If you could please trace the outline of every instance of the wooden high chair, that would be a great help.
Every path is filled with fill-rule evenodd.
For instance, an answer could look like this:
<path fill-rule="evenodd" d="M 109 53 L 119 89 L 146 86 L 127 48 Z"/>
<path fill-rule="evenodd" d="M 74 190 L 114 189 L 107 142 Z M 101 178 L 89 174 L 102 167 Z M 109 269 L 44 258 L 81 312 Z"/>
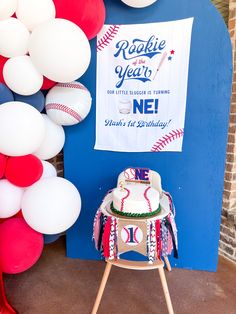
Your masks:
<path fill-rule="evenodd" d="M 106 266 L 102 279 L 97 295 L 92 311 L 92 314 L 96 314 L 98 310 L 103 294 L 106 285 L 112 266 L 115 266 L 126 269 L 139 270 L 151 270 L 158 269 L 159 274 L 162 287 L 164 294 L 167 307 L 168 311 L 169 314 L 174 314 L 174 313 L 170 296 L 166 279 L 164 269 L 164 263 L 163 261 L 158 259 L 151 264 L 149 262 L 145 261 L 135 261 L 120 259 L 116 259 L 118 260 L 106 260 Z M 146 239 L 143 240 L 146 241 Z M 138 251 L 137 248 L 136 251 Z"/>
<path fill-rule="evenodd" d="M 115 260 L 107 260 L 106 262 L 106 266 L 100 286 L 98 292 L 95 302 L 93 307 L 92 314 L 96 314 L 98 310 L 103 294 L 106 285 L 111 269 L 112 265 L 122 268 L 136 270 L 149 270 L 158 269 L 161 282 L 166 302 L 168 311 L 169 314 L 174 314 L 174 313 L 170 296 L 166 279 L 164 271 L 164 265 L 163 261 L 159 260 L 155 261 L 152 265 L 147 262 L 142 262 L 119 259 L 120 260 L 113 261 Z"/>
<path fill-rule="evenodd" d="M 129 218 L 122 217 L 118 219 L 117 240 L 117 249 L 120 254 L 131 251 L 135 251 L 150 258 L 149 252 L 155 254 L 151 264 L 151 260 L 147 261 L 134 261 L 122 259 L 106 259 L 106 267 L 103 276 L 92 311 L 92 314 L 96 314 L 98 310 L 103 294 L 107 282 L 112 266 L 115 266 L 126 269 L 139 270 L 151 270 L 158 269 L 161 283 L 165 298 L 168 311 L 169 314 L 173 314 L 174 313 L 164 271 L 164 262 L 157 257 L 157 252 L 147 250 L 147 240 L 150 235 L 147 230 L 148 219 L 142 218 Z M 128 168 L 119 175 L 118 179 L 117 186 L 121 186 L 121 182 L 139 184 L 143 183 L 150 185 L 159 191 L 161 198 L 163 194 L 160 175 L 156 172 L 146 169 L 145 170 L 148 174 L 143 176 L 144 180 L 134 177 L 134 168 Z M 164 257 L 165 262 L 168 270 L 171 270 L 171 266 L 167 257 Z M 166 214 L 168 216 L 168 210 Z"/>

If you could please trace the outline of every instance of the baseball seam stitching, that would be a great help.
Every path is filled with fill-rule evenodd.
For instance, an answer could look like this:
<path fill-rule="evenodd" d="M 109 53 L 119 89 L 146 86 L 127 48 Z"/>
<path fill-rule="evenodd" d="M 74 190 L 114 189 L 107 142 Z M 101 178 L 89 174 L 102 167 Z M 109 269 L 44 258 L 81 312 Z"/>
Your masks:
<path fill-rule="evenodd" d="M 121 203 L 121 212 L 122 212 L 124 207 L 124 203 L 125 199 L 129 197 L 130 193 L 130 189 L 129 191 L 126 187 L 125 190 L 127 191 L 127 195 L 126 196 L 122 198 Z"/>
<path fill-rule="evenodd" d="M 144 192 L 144 197 L 146 200 L 148 204 L 149 212 L 153 212 L 152 211 L 150 200 L 147 195 L 148 192 L 151 187 L 147 187 L 145 191 Z"/>
<path fill-rule="evenodd" d="M 97 51 L 100 51 L 110 44 L 110 43 L 114 38 L 117 34 L 120 27 L 119 25 L 113 25 L 109 27 L 107 31 L 103 36 L 102 38 L 98 40 L 97 45 Z"/>
<path fill-rule="evenodd" d="M 173 130 L 156 141 L 156 143 L 152 146 L 151 151 L 152 152 L 158 152 L 162 151 L 165 147 L 173 141 L 181 137 L 183 137 L 184 133 L 184 129 L 175 129 L 177 130 Z"/>
<path fill-rule="evenodd" d="M 61 111 L 62 111 L 68 114 L 74 118 L 78 121 L 81 122 L 83 120 L 81 116 L 76 112 L 72 109 L 69 108 L 62 104 L 54 103 L 50 103 L 46 105 L 46 111 L 48 110 L 55 109 Z"/>
<path fill-rule="evenodd" d="M 84 86 L 81 84 L 64 83 L 59 83 L 55 86 L 58 87 L 60 87 L 69 88 L 79 89 L 87 91 L 89 90 Z"/>

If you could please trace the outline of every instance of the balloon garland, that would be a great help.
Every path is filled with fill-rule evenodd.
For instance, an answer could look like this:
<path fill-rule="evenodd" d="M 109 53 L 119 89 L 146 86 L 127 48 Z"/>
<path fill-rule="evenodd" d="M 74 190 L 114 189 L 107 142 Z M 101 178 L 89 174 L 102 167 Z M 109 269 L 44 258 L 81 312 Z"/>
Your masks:
<path fill-rule="evenodd" d="M 63 147 L 65 140 L 65 134 L 62 126 L 68 126 L 81 123 L 89 113 L 92 101 L 90 93 L 87 88 L 77 81 L 86 71 L 89 65 L 91 56 L 89 40 L 96 36 L 104 24 L 106 12 L 103 0 L 1 0 L 0 5 L 0 158 L 0 263 L 4 272 L 15 273 L 25 271 L 37 261 L 43 249 L 43 235 L 56 238 L 73 224 L 80 214 L 81 204 L 80 194 L 73 184 L 66 180 L 56 176 L 56 170 L 47 160 L 57 155 Z M 136 8 L 146 7 L 152 4 L 157 0 L 121 0 L 124 4 Z M 51 89 L 48 93 L 45 100 L 45 90 Z"/>
<path fill-rule="evenodd" d="M 0 285 L 0 306 L 9 312 L 16 313 L 7 301 L 2 280 L 2 272 L 13 274 L 25 271 L 35 264 L 40 257 L 44 244 L 53 242 L 66 230 L 73 225 L 79 216 L 81 207 L 81 201 L 79 192 L 71 182 L 62 178 L 58 178 L 55 167 L 46 161 L 59 153 L 63 147 L 65 140 L 65 134 L 62 126 L 68 126 L 81 123 L 89 113 L 92 102 L 91 96 L 87 88 L 77 81 L 86 71 L 90 62 L 91 54 L 89 40 L 95 37 L 102 28 L 106 14 L 104 0 L 0 0 L 0 162 Z M 149 6 L 157 0 L 119 0 L 129 6 L 136 8 Z M 45 91 L 50 90 L 45 99 Z"/>
<path fill-rule="evenodd" d="M 25 271 L 37 261 L 42 251 L 44 238 L 49 237 L 56 239 L 77 220 L 80 213 L 81 203 L 80 194 L 73 184 L 62 178 L 58 178 L 55 167 L 45 160 L 55 157 L 62 149 L 65 142 L 65 133 L 61 123 L 55 120 L 55 115 L 63 113 L 58 108 L 52 110 L 48 109 L 54 118 L 54 122 L 45 112 L 45 90 L 55 87 L 50 94 L 55 98 L 55 89 L 60 89 L 58 102 L 63 106 L 70 106 L 70 97 L 62 98 L 71 88 L 71 84 L 82 86 L 79 82 L 70 82 L 77 79 L 85 72 L 90 62 L 90 46 L 87 38 L 81 28 L 69 20 L 56 18 L 56 9 L 53 0 L 3 0 L 0 4 L 0 131 L 0 172 L 0 229 L 1 245 L 0 262 L 3 272 L 14 273 Z M 73 104 L 77 109 L 77 115 L 83 117 L 72 122 L 71 114 L 67 114 L 69 121 L 66 125 L 78 124 L 86 117 L 90 110 L 92 100 L 89 91 L 83 86 L 83 90 L 77 89 L 73 90 L 75 98 Z M 103 16 L 105 16 L 105 8 L 102 0 Z M 98 29 L 94 27 L 93 31 L 94 37 Z M 66 0 L 62 5 L 67 7 Z M 99 28 L 103 25 L 104 19 Z"/>

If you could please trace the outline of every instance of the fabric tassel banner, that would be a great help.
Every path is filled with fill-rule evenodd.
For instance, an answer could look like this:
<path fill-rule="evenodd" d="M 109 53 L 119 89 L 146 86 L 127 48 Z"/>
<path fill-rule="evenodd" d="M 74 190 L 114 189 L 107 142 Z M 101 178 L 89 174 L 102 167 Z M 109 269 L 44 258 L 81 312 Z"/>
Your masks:
<path fill-rule="evenodd" d="M 178 249 L 177 230 L 174 217 L 175 212 L 173 202 L 169 193 L 165 192 L 168 197 L 170 204 L 170 211 L 168 215 L 162 219 L 141 220 L 127 219 L 119 218 L 108 214 L 106 215 L 103 210 L 104 202 L 100 207 L 97 212 L 94 219 L 93 238 L 96 249 L 101 252 L 102 258 L 109 259 L 117 259 L 123 253 L 130 251 L 136 251 L 143 255 L 148 257 L 149 262 L 152 263 L 157 259 L 171 255 L 174 251 L 174 257 L 178 259 Z"/>

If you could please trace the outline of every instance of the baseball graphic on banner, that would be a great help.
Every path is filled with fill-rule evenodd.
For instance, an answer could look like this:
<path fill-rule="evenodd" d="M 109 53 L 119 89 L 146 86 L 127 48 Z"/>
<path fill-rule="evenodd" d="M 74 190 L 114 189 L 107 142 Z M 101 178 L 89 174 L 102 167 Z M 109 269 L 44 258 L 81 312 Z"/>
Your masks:
<path fill-rule="evenodd" d="M 135 225 L 128 225 L 124 227 L 123 228 L 121 231 L 121 235 L 122 241 L 128 245 L 133 246 L 135 246 L 141 243 L 143 239 L 143 234 L 142 229 Z"/>
<path fill-rule="evenodd" d="M 92 99 L 89 91 L 85 86 L 78 82 L 75 81 L 70 83 L 60 83 L 53 87 L 49 92 L 46 97 L 46 111 L 51 120 L 52 120 L 57 124 L 67 126 L 77 124 L 83 120 L 88 114 L 90 110 L 91 106 Z"/>

